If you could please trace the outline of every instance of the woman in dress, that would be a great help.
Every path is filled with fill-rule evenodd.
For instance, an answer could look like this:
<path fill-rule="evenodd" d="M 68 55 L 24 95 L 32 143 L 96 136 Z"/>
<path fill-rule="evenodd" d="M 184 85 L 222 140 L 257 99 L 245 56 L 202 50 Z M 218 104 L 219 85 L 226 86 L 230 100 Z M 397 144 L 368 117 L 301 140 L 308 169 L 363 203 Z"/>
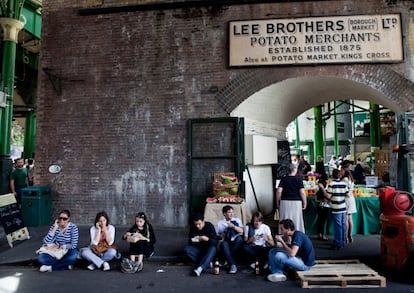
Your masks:
<path fill-rule="evenodd" d="M 143 268 L 143 256 L 149 257 L 154 254 L 154 246 L 156 239 L 154 231 L 152 225 L 148 221 L 146 216 L 144 212 L 140 212 L 136 214 L 135 220 L 135 224 L 124 234 L 122 238 L 130 243 L 129 254 L 130 260 L 137 262 L 137 272 L 140 272 Z"/>
<path fill-rule="evenodd" d="M 347 222 L 346 231 L 347 243 L 352 243 L 353 241 L 352 233 L 353 229 L 353 214 L 357 212 L 355 199 L 353 195 L 354 183 L 353 177 L 351 172 L 346 166 L 344 169 L 344 173 L 343 180 L 347 183 L 349 191 L 348 193 L 348 197 L 345 198 L 346 204 L 346 211 L 347 215 L 346 224 Z"/>
<path fill-rule="evenodd" d="M 297 172 L 297 167 L 292 164 L 288 164 L 288 175 L 282 178 L 278 186 L 276 194 L 276 203 L 279 208 L 280 218 L 281 220 L 286 219 L 292 219 L 295 225 L 296 229 L 305 233 L 305 229 L 302 210 L 305 210 L 307 205 L 307 201 L 302 178 L 298 176 L 296 176 Z"/>
<path fill-rule="evenodd" d="M 47 234 L 43 240 L 43 244 L 50 249 L 65 249 L 68 251 L 60 260 L 47 253 L 41 253 L 38 257 L 38 261 L 41 265 L 40 272 L 50 272 L 68 269 L 72 269 L 77 259 L 78 251 L 77 247 L 79 238 L 79 233 L 78 226 L 70 221 L 70 210 L 62 210 L 59 214 L 59 216 L 51 226 Z"/>
<path fill-rule="evenodd" d="M 110 270 L 110 266 L 108 262 L 117 256 L 117 250 L 115 245 L 114 247 L 115 233 L 115 227 L 109 223 L 109 218 L 106 212 L 102 211 L 98 212 L 95 218 L 94 225 L 90 227 L 90 246 L 85 248 L 81 248 L 81 257 L 91 263 L 86 267 L 90 270 L 93 270 L 97 268 L 101 268 L 104 272 Z M 97 249 L 93 247 L 100 247 L 99 242 L 103 243 L 105 248 L 97 250 Z"/>

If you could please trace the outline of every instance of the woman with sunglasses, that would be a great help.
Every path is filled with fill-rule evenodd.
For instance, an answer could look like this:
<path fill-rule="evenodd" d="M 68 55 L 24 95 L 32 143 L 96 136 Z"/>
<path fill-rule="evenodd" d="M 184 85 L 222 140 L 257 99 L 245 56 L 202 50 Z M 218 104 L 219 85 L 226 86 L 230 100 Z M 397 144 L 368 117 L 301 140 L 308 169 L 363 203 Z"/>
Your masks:
<path fill-rule="evenodd" d="M 152 225 L 148 221 L 145 214 L 142 211 L 136 214 L 135 220 L 135 224 L 124 234 L 122 238 L 130 243 L 129 254 L 130 260 L 137 263 L 137 272 L 140 272 L 143 268 L 143 256 L 149 257 L 154 254 L 154 246 L 156 239 Z"/>
<path fill-rule="evenodd" d="M 78 226 L 70 221 L 70 210 L 62 210 L 59 214 L 59 216 L 51 226 L 47 234 L 43 240 L 43 244 L 51 248 L 67 249 L 67 252 L 60 260 L 46 253 L 43 253 L 38 256 L 38 261 L 41 265 L 40 272 L 50 272 L 68 269 L 72 269 L 77 259 L 78 251 L 77 247 L 79 238 L 79 233 Z"/>

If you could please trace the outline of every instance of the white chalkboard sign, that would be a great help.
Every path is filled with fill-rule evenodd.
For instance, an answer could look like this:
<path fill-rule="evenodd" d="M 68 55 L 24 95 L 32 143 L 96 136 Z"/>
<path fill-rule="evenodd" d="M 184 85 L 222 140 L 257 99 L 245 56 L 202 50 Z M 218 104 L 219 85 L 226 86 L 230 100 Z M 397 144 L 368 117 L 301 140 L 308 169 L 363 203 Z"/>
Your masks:
<path fill-rule="evenodd" d="M 27 228 L 24 224 L 19 206 L 13 193 L 2 195 L 0 197 L 0 220 L 5 232 L 10 247 L 13 247 L 13 242 L 17 240 L 24 240 L 30 238 Z"/>

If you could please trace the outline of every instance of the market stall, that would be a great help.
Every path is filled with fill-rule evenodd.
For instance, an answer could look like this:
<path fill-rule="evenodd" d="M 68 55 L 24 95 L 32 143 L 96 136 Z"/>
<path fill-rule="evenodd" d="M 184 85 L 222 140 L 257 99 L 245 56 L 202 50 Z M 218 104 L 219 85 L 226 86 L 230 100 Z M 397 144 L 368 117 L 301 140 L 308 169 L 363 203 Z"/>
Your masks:
<path fill-rule="evenodd" d="M 356 202 L 357 213 L 353 214 L 353 234 L 360 234 L 364 235 L 375 234 L 379 234 L 381 226 L 380 224 L 379 217 L 381 213 L 380 208 L 380 203 L 375 189 L 360 185 L 361 186 L 355 186 L 354 194 Z M 317 209 L 317 203 L 314 196 L 314 191 L 308 191 L 307 203 L 307 208 L 304 212 L 304 217 L 306 234 L 311 235 L 317 235 L 317 222 L 318 218 Z M 332 223 L 328 219 L 329 230 L 330 234 L 333 235 L 333 230 Z"/>
<path fill-rule="evenodd" d="M 218 173 L 214 174 L 213 191 L 213 196 L 206 199 L 206 205 L 204 211 L 204 215 L 205 221 L 209 221 L 215 226 L 217 225 L 218 221 L 224 218 L 222 208 L 227 205 L 232 206 L 234 213 L 234 217 L 239 218 L 245 226 L 251 219 L 251 213 L 245 201 L 238 194 L 238 178 L 231 172 L 226 172 L 224 173 Z"/>

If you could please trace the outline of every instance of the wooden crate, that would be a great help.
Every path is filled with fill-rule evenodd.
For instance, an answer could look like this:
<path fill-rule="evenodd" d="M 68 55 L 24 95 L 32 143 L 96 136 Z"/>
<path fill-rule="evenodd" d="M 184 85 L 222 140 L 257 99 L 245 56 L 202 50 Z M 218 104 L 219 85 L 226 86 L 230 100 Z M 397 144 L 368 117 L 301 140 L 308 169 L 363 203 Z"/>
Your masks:
<path fill-rule="evenodd" d="M 304 288 L 371 288 L 386 287 L 386 279 L 366 265 L 355 259 L 350 260 L 320 260 L 308 271 L 298 271 L 297 275 L 301 282 L 301 287 Z"/>

